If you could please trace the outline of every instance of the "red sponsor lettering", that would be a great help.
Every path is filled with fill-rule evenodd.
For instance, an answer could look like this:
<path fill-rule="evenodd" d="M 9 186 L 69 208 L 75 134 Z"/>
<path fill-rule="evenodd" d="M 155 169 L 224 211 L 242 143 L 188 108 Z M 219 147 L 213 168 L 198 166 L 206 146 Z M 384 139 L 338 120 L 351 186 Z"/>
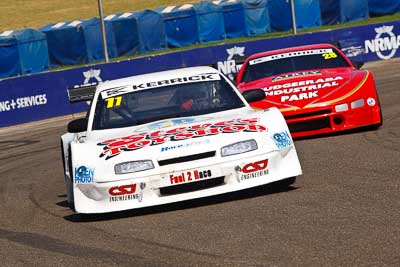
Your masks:
<path fill-rule="evenodd" d="M 202 124 L 186 127 L 180 127 L 165 131 L 158 130 L 150 133 L 141 133 L 113 139 L 111 139 L 98 143 L 99 146 L 103 146 L 103 150 L 99 157 L 105 157 L 106 161 L 110 158 L 118 155 L 124 151 L 129 151 L 139 149 L 148 146 L 163 144 L 169 141 L 179 141 L 195 137 L 199 137 L 211 135 L 216 135 L 222 133 L 231 133 L 247 131 L 250 132 L 259 132 L 268 131 L 265 126 L 257 124 L 259 120 L 258 118 L 253 118 L 249 119 L 237 119 L 219 122 L 213 124 L 209 123 Z"/>
<path fill-rule="evenodd" d="M 109 190 L 109 194 L 112 196 L 117 196 L 130 194 L 134 194 L 136 191 L 137 184 L 132 184 L 130 185 L 126 185 L 111 187 Z"/>
<path fill-rule="evenodd" d="M 193 171 L 188 171 L 185 173 L 183 172 L 179 174 L 171 174 L 169 178 L 170 178 L 170 181 L 171 185 L 179 184 L 192 181 L 193 179 L 196 180 L 213 177 L 212 176 L 211 170 L 205 170 L 201 171 L 195 170 Z"/>
<path fill-rule="evenodd" d="M 265 126 L 261 125 L 249 125 L 246 127 L 246 131 L 255 132 L 260 132 L 267 131 L 267 128 Z"/>
<path fill-rule="evenodd" d="M 229 121 L 225 121 L 219 122 L 214 124 L 214 126 L 220 127 L 224 127 L 229 126 L 233 124 L 234 124 L 235 120 L 230 120 Z M 238 120 L 236 120 L 236 121 L 240 121 Z"/>
<path fill-rule="evenodd" d="M 251 173 L 256 171 L 260 171 L 266 169 L 268 164 L 268 159 L 264 160 L 263 160 L 252 163 L 247 164 L 242 168 L 242 172 L 245 173 Z"/>
<path fill-rule="evenodd" d="M 196 131 L 195 133 L 196 137 L 200 137 L 204 136 L 213 135 L 219 134 L 220 132 L 219 128 L 209 128 L 207 129 L 201 129 Z"/>
<path fill-rule="evenodd" d="M 159 137 L 150 139 L 152 140 L 152 141 L 151 145 L 155 145 L 162 144 L 168 141 L 169 139 L 169 137 L 167 136 L 161 136 Z"/>
<path fill-rule="evenodd" d="M 231 126 L 222 128 L 222 132 L 226 133 L 230 133 L 241 132 L 245 130 L 246 128 L 247 127 L 242 125 L 238 125 L 236 126 Z"/>
<path fill-rule="evenodd" d="M 212 126 L 212 124 L 208 123 L 204 124 L 202 124 L 191 126 L 190 127 L 191 130 L 196 130 L 208 128 Z"/>
<path fill-rule="evenodd" d="M 177 134 L 173 136 L 173 140 L 183 140 L 191 138 L 195 135 L 194 134 L 193 132 L 180 132 L 182 133 L 177 133 Z"/>

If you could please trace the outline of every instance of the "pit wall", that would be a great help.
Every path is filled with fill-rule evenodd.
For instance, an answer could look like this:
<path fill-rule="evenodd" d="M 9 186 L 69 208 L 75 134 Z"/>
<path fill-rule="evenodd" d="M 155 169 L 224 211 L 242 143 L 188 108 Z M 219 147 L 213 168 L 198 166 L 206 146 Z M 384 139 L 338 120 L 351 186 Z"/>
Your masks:
<path fill-rule="evenodd" d="M 67 88 L 90 83 L 99 82 L 140 74 L 185 67 L 216 64 L 221 71 L 231 77 L 237 70 L 234 57 L 241 57 L 264 51 L 300 45 L 323 43 L 336 43 L 346 55 L 353 61 L 367 62 L 390 59 L 400 56 L 400 21 L 388 22 L 312 33 L 293 35 L 285 37 L 242 42 L 199 48 L 154 56 L 150 56 L 105 64 L 100 64 L 65 70 L 49 72 L 15 78 L 0 80 L 0 127 L 8 126 L 86 111 L 88 107 L 87 103 L 70 104 L 68 101 Z"/>

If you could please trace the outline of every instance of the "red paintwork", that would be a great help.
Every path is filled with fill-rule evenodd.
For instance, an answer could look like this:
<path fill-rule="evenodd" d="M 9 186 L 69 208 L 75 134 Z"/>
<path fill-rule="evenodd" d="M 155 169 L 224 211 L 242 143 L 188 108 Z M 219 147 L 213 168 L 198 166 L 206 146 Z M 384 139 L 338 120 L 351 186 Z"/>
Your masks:
<path fill-rule="evenodd" d="M 266 98 L 262 101 L 251 103 L 252 107 L 266 109 L 275 106 L 279 108 L 285 117 L 294 138 L 341 131 L 371 125 L 378 125 L 382 125 L 381 111 L 375 86 L 373 74 L 366 70 L 357 70 L 350 61 L 341 51 L 337 50 L 348 62 L 351 67 L 334 68 L 314 70 L 319 73 L 313 74 L 308 74 L 304 76 L 287 78 L 273 81 L 273 79 L 284 74 L 282 74 L 246 83 L 241 81 L 244 70 L 249 60 L 266 56 L 271 55 L 304 50 L 324 48 L 335 48 L 328 44 L 313 45 L 296 47 L 271 51 L 255 54 L 247 58 L 239 72 L 237 78 L 237 83 L 238 87 L 242 92 L 251 89 L 262 88 L 266 93 Z M 352 109 L 351 102 L 364 98 L 364 106 Z M 313 85 L 312 81 L 317 86 L 324 86 L 324 88 L 313 90 L 301 91 L 303 86 L 307 86 Z M 348 103 L 348 110 L 344 111 L 336 112 L 335 105 Z M 373 98 L 376 103 L 372 106 L 367 104 L 367 98 Z M 292 88 L 297 88 L 298 92 L 293 92 Z"/>

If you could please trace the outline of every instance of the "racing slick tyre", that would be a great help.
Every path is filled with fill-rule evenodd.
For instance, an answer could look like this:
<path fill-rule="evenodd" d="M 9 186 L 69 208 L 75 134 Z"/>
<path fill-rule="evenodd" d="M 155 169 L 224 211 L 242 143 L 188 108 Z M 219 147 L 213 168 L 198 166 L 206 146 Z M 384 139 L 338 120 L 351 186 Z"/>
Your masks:
<path fill-rule="evenodd" d="M 75 212 L 76 212 L 74 202 L 74 193 L 72 187 L 73 189 L 73 180 L 72 176 L 73 172 L 72 165 L 72 157 L 71 148 L 69 145 L 68 152 L 68 166 L 71 180 L 71 184 L 70 184 L 69 188 L 66 189 L 70 191 L 71 200 L 70 198 L 68 201 L 68 206 Z"/>

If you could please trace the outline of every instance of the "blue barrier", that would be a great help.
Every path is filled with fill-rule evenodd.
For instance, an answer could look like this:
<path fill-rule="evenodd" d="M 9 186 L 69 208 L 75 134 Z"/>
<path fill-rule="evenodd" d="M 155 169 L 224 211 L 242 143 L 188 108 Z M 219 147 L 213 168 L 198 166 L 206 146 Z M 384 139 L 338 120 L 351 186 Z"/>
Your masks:
<path fill-rule="evenodd" d="M 67 88 L 88 83 L 105 81 L 133 75 L 190 66 L 217 64 L 219 69 L 229 75 L 234 74 L 237 70 L 234 60 L 236 56 L 247 56 L 258 52 L 292 46 L 316 43 L 338 43 L 343 51 L 351 60 L 366 62 L 400 57 L 400 21 L 384 23 L 327 31 L 245 42 L 201 48 L 155 56 L 151 56 L 107 64 L 101 64 L 60 71 L 38 74 L 17 78 L 12 78 L 0 80 L 0 127 L 12 125 L 80 112 L 87 110 L 88 105 L 84 103 L 72 105 L 68 103 L 67 94 Z"/>

